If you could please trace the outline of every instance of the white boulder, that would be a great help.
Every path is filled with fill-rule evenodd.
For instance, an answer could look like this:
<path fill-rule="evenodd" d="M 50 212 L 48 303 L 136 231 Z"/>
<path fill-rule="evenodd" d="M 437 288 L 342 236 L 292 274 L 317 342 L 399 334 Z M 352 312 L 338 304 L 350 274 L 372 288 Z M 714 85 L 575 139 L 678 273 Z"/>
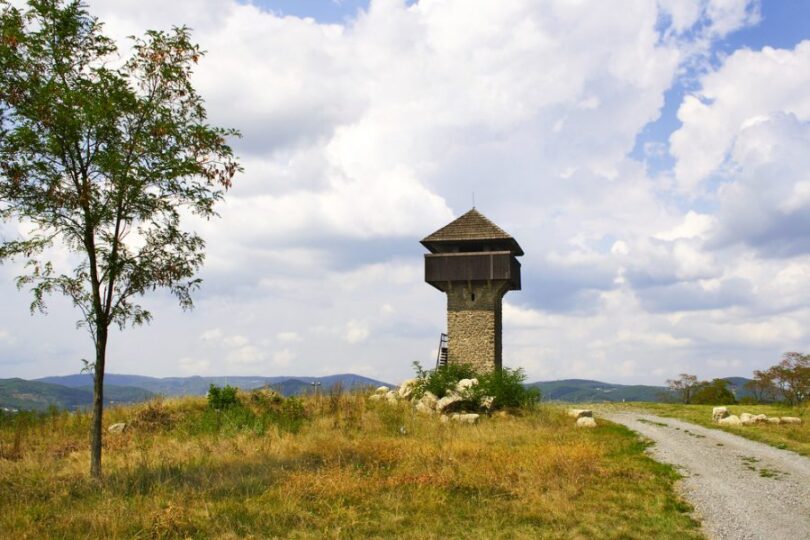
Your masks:
<path fill-rule="evenodd" d="M 712 411 L 712 420 L 717 423 L 720 419 L 728 417 L 729 413 L 727 407 L 714 407 Z"/>
<path fill-rule="evenodd" d="M 434 415 L 434 409 L 426 405 L 422 401 L 418 401 L 415 406 L 415 412 L 426 415 Z"/>
<path fill-rule="evenodd" d="M 768 423 L 773 424 L 781 424 L 782 422 L 780 417 L 769 417 L 767 420 Z"/>
<path fill-rule="evenodd" d="M 111 433 L 121 433 L 125 431 L 127 427 L 127 423 L 117 423 L 110 425 L 108 428 L 108 432 Z"/>
<path fill-rule="evenodd" d="M 495 396 L 483 396 L 480 401 L 481 407 L 486 411 L 490 411 L 494 408 Z"/>
<path fill-rule="evenodd" d="M 376 393 L 371 395 L 368 399 L 371 401 L 379 401 L 383 399 L 385 399 L 385 394 L 380 394 Z"/>
<path fill-rule="evenodd" d="M 436 406 L 436 410 L 440 412 L 444 411 L 448 407 L 452 404 L 463 400 L 463 398 L 457 394 L 453 393 L 454 394 L 449 394 L 442 398 L 438 400 Z"/>
<path fill-rule="evenodd" d="M 452 421 L 460 423 L 471 424 L 476 424 L 480 416 L 479 414 L 475 414 L 469 413 L 471 414 L 454 414 L 450 417 Z"/>
<path fill-rule="evenodd" d="M 577 418 L 576 425 L 577 427 L 588 428 L 593 428 L 597 427 L 597 423 L 592 416 L 581 416 Z"/>
<path fill-rule="evenodd" d="M 428 408 L 435 411 L 438 401 L 438 399 L 436 395 L 429 391 L 427 390 L 419 400 L 418 404 L 419 403 Z"/>
<path fill-rule="evenodd" d="M 389 390 L 390 389 L 386 386 L 380 386 L 375 390 L 375 394 L 386 394 Z"/>
<path fill-rule="evenodd" d="M 753 415 L 753 420 L 757 423 L 767 423 L 768 419 L 767 415 L 763 414 Z"/>
<path fill-rule="evenodd" d="M 467 391 L 473 387 L 479 384 L 478 378 L 472 378 L 470 379 L 463 379 L 459 380 L 455 388 L 455 392 L 462 393 Z"/>
<path fill-rule="evenodd" d="M 751 425 L 756 423 L 756 419 L 755 419 L 754 415 L 753 415 L 749 413 L 741 413 L 740 417 L 739 417 L 742 424 L 745 425 Z"/>
<path fill-rule="evenodd" d="M 593 415 L 592 410 L 582 409 L 569 409 L 567 412 L 569 416 L 578 419 L 584 417 L 592 417 Z"/>
<path fill-rule="evenodd" d="M 399 397 L 403 399 L 407 399 L 411 397 L 419 381 L 419 380 L 414 378 L 405 380 L 399 387 L 398 392 Z"/>
<path fill-rule="evenodd" d="M 385 395 L 385 397 L 389 404 L 396 404 L 398 401 L 398 396 L 397 392 L 393 391 L 388 391 Z"/>
<path fill-rule="evenodd" d="M 736 415 L 730 415 L 726 417 L 719 420 L 718 423 L 722 425 L 741 425 L 742 423 L 741 418 Z"/>
<path fill-rule="evenodd" d="M 798 417 L 781 417 L 781 423 L 786 424 L 802 424 L 802 419 Z"/>

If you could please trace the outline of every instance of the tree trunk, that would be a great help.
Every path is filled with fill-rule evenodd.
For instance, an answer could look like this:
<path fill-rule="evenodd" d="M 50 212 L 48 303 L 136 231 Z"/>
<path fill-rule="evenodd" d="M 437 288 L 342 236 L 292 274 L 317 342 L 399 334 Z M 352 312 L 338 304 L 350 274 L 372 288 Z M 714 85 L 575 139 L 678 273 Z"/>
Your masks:
<path fill-rule="evenodd" d="M 106 352 L 107 336 L 107 327 L 100 327 L 97 329 L 96 350 L 96 356 L 94 374 L 94 388 L 93 411 L 91 430 L 91 468 L 90 473 L 93 478 L 100 479 L 102 474 L 101 461 L 103 428 L 102 424 L 103 416 L 103 384 Z"/>

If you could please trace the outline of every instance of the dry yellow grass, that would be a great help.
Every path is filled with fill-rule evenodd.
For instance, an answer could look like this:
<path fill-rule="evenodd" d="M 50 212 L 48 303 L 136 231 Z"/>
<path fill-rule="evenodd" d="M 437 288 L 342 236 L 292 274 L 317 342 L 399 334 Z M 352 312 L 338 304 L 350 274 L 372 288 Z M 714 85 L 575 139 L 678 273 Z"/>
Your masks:
<path fill-rule="evenodd" d="M 19 437 L 19 456 L 0 460 L 0 528 L 8 538 L 68 537 L 151 538 L 355 538 L 378 537 L 417 538 L 691 538 L 701 537 L 683 502 L 673 493 L 674 471 L 645 457 L 642 443 L 626 429 L 606 423 L 595 430 L 577 430 L 559 408 L 543 407 L 519 417 L 485 419 L 477 426 L 442 424 L 435 418 L 416 417 L 407 407 L 370 406 L 362 395 L 307 400 L 308 419 L 299 432 L 247 429 L 199 433 L 194 422 L 204 422 L 205 401 L 191 398 L 158 404 L 157 422 L 140 422 L 138 429 L 105 437 L 105 478 L 99 485 L 88 478 L 87 417 L 80 414 L 61 414 L 36 422 L 22 432 L 7 422 L 0 430 L 0 441 L 6 449 Z M 111 409 L 106 423 L 156 416 L 143 407 Z"/>

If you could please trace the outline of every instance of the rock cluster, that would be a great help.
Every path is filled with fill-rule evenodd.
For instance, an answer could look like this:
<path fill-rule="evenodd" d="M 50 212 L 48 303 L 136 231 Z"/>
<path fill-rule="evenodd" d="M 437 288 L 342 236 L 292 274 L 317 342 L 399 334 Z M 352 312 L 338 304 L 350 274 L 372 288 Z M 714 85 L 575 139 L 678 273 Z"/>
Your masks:
<path fill-rule="evenodd" d="M 576 426 L 580 427 L 593 428 L 598 426 L 593 416 L 592 410 L 584 409 L 569 409 L 567 412 L 568 416 L 572 417 L 576 419 Z"/>
<path fill-rule="evenodd" d="M 454 389 L 441 398 L 429 391 L 424 392 L 417 400 L 415 392 L 419 382 L 418 378 L 405 380 L 397 389 L 390 389 L 385 386 L 378 387 L 368 399 L 372 401 L 381 401 L 391 404 L 402 402 L 409 402 L 416 412 L 425 415 L 440 415 L 441 422 L 456 422 L 466 424 L 473 424 L 477 423 L 481 415 L 474 411 L 491 412 L 495 404 L 495 398 L 491 396 L 485 396 L 478 400 L 479 406 L 472 398 L 473 392 L 479 383 L 476 378 L 459 380 Z"/>
<path fill-rule="evenodd" d="M 370 400 L 375 401 L 386 401 L 389 403 L 394 404 L 398 403 L 399 399 L 398 392 L 391 390 L 386 386 L 379 386 L 369 398 Z"/>
<path fill-rule="evenodd" d="M 740 414 L 739 416 L 730 414 L 727 407 L 714 407 L 712 413 L 712 420 L 717 423 L 723 425 L 747 425 L 762 424 L 766 423 L 771 424 L 802 424 L 802 419 L 798 417 L 769 417 L 764 414 L 753 414 L 745 412 Z"/>

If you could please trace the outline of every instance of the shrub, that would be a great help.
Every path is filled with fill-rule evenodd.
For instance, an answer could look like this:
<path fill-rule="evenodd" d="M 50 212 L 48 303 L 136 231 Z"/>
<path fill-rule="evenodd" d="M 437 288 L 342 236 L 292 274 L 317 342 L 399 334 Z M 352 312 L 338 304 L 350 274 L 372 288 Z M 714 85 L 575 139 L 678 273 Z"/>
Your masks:
<path fill-rule="evenodd" d="M 301 400 L 294 397 L 291 397 L 284 400 L 277 409 L 270 414 L 270 420 L 282 430 L 292 433 L 297 433 L 303 425 L 307 417 L 304 405 Z"/>
<path fill-rule="evenodd" d="M 479 384 L 471 388 L 469 392 L 469 398 L 474 407 L 481 407 L 482 400 L 486 397 L 494 397 L 493 409 L 512 408 L 530 408 L 539 401 L 541 396 L 538 388 L 528 388 L 524 385 L 526 377 L 524 372 L 521 368 L 513 369 L 505 368 L 489 373 L 477 373 L 471 366 L 463 364 L 452 364 L 433 370 L 424 370 L 418 362 L 414 362 L 417 377 L 417 383 L 414 390 L 414 396 L 419 397 L 428 391 L 440 398 L 454 390 L 458 382 L 462 379 L 477 379 Z"/>
<path fill-rule="evenodd" d="M 475 390 L 479 400 L 485 396 L 494 396 L 494 408 L 529 408 L 539 402 L 541 395 L 538 388 L 525 386 L 526 375 L 521 368 L 514 369 L 504 368 L 502 370 L 484 374 L 478 376 L 479 384 Z"/>
<path fill-rule="evenodd" d="M 711 382 L 701 383 L 698 389 L 692 398 L 691 402 L 695 404 L 705 404 L 720 405 L 735 404 L 736 400 L 734 395 L 728 387 L 730 383 L 726 380 L 722 379 L 713 379 Z"/>
<path fill-rule="evenodd" d="M 247 401 L 253 406 L 266 409 L 271 408 L 278 405 L 284 401 L 283 396 L 273 389 L 266 387 L 251 390 L 247 395 Z M 237 400 L 239 397 L 237 393 Z"/>
<path fill-rule="evenodd" d="M 211 383 L 207 396 L 209 407 L 216 410 L 222 410 L 238 404 L 239 402 L 237 395 L 237 388 L 227 385 L 221 388 Z"/>
<path fill-rule="evenodd" d="M 137 412 L 131 422 L 132 426 L 138 429 L 149 431 L 172 428 L 174 421 L 174 416 L 170 410 L 164 405 L 162 398 L 158 397 L 149 402 L 143 407 L 138 408 Z"/>
<path fill-rule="evenodd" d="M 414 390 L 416 397 L 419 397 L 428 391 L 440 398 L 445 396 L 454 389 L 457 383 L 462 379 L 476 378 L 477 374 L 469 365 L 461 364 L 449 364 L 435 370 L 424 370 L 418 362 L 414 362 L 418 382 Z"/>
<path fill-rule="evenodd" d="M 295 398 L 283 398 L 272 391 L 253 391 L 243 402 L 233 396 L 227 389 L 232 387 L 226 387 L 209 393 L 208 400 L 209 406 L 196 414 L 188 416 L 185 421 L 185 428 L 190 435 L 201 434 L 232 435 L 242 432 L 251 432 L 257 435 L 262 435 L 272 426 L 277 426 L 279 430 L 294 433 L 300 430 L 307 418 L 303 403 Z"/>

